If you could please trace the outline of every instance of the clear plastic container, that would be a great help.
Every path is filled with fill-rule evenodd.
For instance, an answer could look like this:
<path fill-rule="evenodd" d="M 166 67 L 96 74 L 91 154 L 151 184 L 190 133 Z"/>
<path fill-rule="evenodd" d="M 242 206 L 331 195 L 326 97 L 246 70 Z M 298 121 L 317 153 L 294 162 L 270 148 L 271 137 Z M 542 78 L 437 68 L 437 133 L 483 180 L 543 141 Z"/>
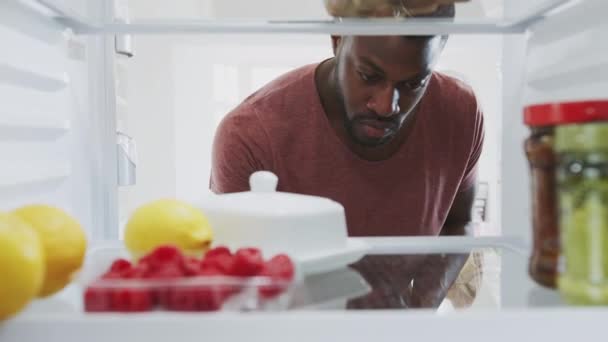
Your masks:
<path fill-rule="evenodd" d="M 127 257 L 128 253 L 121 247 L 94 248 L 89 254 L 84 267 L 79 277 L 79 282 L 83 289 L 84 310 L 89 313 L 112 312 L 121 312 L 126 313 L 160 311 L 201 312 L 228 311 L 275 311 L 288 309 L 292 301 L 293 293 L 300 277 L 297 272 L 292 281 L 270 277 L 238 277 L 217 275 L 184 277 L 164 279 L 102 279 L 101 276 L 107 271 L 114 260 Z"/>
<path fill-rule="evenodd" d="M 561 159 L 558 174 L 560 213 L 560 225 L 563 249 L 564 269 L 559 278 L 559 289 L 566 301 L 572 304 L 585 305 L 608 305 L 608 122 L 596 122 L 587 124 L 563 126 L 556 129 L 556 151 Z"/>
<path fill-rule="evenodd" d="M 101 279 L 89 283 L 83 293 L 84 307 L 86 312 L 146 312 L 158 310 L 169 311 L 196 312 L 225 311 L 265 311 L 286 310 L 289 305 L 293 283 L 264 277 L 246 278 L 241 278 L 221 276 L 200 276 L 195 277 L 161 280 L 151 280 L 135 279 L 131 280 L 113 279 Z"/>

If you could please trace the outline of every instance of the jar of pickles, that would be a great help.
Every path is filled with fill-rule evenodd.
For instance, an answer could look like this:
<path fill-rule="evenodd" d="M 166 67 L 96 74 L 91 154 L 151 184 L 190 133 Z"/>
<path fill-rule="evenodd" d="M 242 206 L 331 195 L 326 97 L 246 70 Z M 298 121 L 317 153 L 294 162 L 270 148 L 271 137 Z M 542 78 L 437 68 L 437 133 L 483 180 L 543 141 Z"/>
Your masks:
<path fill-rule="evenodd" d="M 559 221 L 561 234 L 563 265 L 558 281 L 559 289 L 566 301 L 572 304 L 589 305 L 608 305 L 608 121 L 594 121 L 577 124 L 565 125 L 555 128 L 555 150 L 560 160 L 557 175 L 559 203 Z M 587 112 L 595 112 L 602 111 L 608 115 L 608 102 L 595 104 L 587 108 Z"/>
<path fill-rule="evenodd" d="M 556 176 L 558 170 L 562 170 L 560 162 L 562 150 L 557 151 L 556 135 L 559 130 L 588 124 L 593 125 L 597 122 L 608 119 L 608 110 L 602 110 L 608 102 L 587 102 L 539 104 L 527 107 L 524 114 L 524 121 L 530 127 L 531 133 L 525 144 L 526 154 L 530 165 L 533 237 L 533 247 L 529 263 L 529 274 L 540 285 L 553 288 L 557 286 L 558 270 L 558 265 L 560 258 L 560 234 L 559 225 L 560 213 L 558 189 L 560 188 Z M 562 131 L 560 144 L 563 144 L 564 135 Z"/>

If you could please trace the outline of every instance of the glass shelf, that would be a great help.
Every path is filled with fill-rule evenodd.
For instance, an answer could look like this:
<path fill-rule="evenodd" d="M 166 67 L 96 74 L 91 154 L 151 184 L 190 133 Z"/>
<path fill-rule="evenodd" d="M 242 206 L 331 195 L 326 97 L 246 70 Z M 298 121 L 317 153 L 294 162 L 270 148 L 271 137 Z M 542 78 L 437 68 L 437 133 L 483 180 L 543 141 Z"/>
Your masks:
<path fill-rule="evenodd" d="M 306 278 L 301 290 L 302 300 L 294 306 L 294 310 L 345 310 L 349 311 L 372 310 L 431 310 L 440 314 L 480 311 L 527 310 L 554 307 L 566 307 L 556 291 L 547 289 L 535 284 L 527 274 L 528 255 L 516 248 L 498 247 L 486 247 L 447 253 L 436 252 L 404 254 L 367 255 L 349 268 Z"/>
<path fill-rule="evenodd" d="M 56 20 L 82 34 L 197 34 L 266 33 L 270 34 L 283 33 L 380 35 L 459 34 L 504 34 L 523 33 L 533 24 L 550 15 L 576 4 L 576 0 L 531 0 L 523 1 L 515 0 L 518 4 L 517 11 L 506 10 L 507 0 L 474 0 L 456 5 L 456 17 L 452 19 L 334 19 L 328 16 L 321 0 L 307 1 L 264 0 L 259 1 L 229 0 L 185 0 L 170 2 L 157 0 L 153 1 L 131 0 L 122 4 L 115 20 L 104 23 L 92 21 L 75 14 L 66 5 L 60 6 L 58 0 L 18 0 L 23 3 L 33 3 L 51 13 Z"/>
<path fill-rule="evenodd" d="M 291 310 L 261 313 L 169 313 L 161 312 L 138 314 L 86 314 L 82 312 L 81 289 L 71 286 L 52 298 L 36 301 L 23 313 L 0 328 L 0 338 L 12 341 L 60 340 L 65 342 L 80 341 L 165 341 L 169 336 L 184 341 L 199 341 L 202 335 L 211 336 L 216 340 L 251 340 L 255 331 L 254 340 L 271 341 L 284 341 L 286 336 L 298 336 L 300 340 L 329 340 L 368 341 L 373 338 L 387 340 L 408 338 L 429 341 L 443 341 L 455 336 L 472 337 L 477 340 L 508 341 L 525 340 L 540 331 L 543 339 L 554 341 L 572 341 L 583 332 L 587 336 L 601 336 L 607 312 L 604 308 L 584 308 L 565 306 L 557 292 L 537 286 L 527 275 L 528 252 L 521 240 L 502 238 L 485 239 L 441 238 L 408 238 L 366 239 L 373 245 L 370 254 L 350 267 L 328 273 L 308 276 L 296 291 Z M 450 263 L 453 267 L 451 272 L 444 271 Z"/>
<path fill-rule="evenodd" d="M 371 246 L 369 253 L 359 261 L 347 267 L 320 274 L 312 274 L 305 277 L 295 290 L 288 312 L 339 310 L 355 311 L 376 310 L 418 310 L 457 314 L 469 311 L 492 311 L 541 309 L 551 307 L 567 308 L 556 291 L 547 289 L 535 284 L 528 275 L 528 246 L 519 238 L 497 237 L 478 238 L 456 237 L 407 237 L 403 238 L 368 238 L 362 239 Z M 69 316 L 90 317 L 82 312 L 82 290 L 76 284 L 51 299 L 34 302 L 21 317 L 35 316 L 42 317 L 48 313 L 61 313 Z"/>

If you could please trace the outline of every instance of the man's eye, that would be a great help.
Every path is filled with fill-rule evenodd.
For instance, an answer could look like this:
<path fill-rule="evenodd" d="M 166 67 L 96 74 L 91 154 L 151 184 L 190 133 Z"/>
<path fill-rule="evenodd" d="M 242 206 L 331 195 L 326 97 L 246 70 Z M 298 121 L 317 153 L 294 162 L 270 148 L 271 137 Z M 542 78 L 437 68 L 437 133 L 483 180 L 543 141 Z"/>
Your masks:
<path fill-rule="evenodd" d="M 424 82 L 415 82 L 417 83 L 412 83 L 407 86 L 412 90 L 418 90 L 424 87 Z"/>
<path fill-rule="evenodd" d="M 378 81 L 380 78 L 379 76 L 375 75 L 370 75 L 362 72 L 358 72 L 360 77 L 364 82 L 371 83 Z"/>
<path fill-rule="evenodd" d="M 421 89 L 427 84 L 428 78 L 423 78 L 425 79 L 408 82 L 405 83 L 405 86 L 410 90 L 416 91 Z"/>

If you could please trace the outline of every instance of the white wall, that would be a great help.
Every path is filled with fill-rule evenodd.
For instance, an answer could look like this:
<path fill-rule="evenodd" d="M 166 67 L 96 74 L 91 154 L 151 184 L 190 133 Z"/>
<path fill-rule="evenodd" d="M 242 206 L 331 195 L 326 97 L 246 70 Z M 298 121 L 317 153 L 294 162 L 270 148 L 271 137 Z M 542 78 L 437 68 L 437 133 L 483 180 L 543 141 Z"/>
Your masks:
<path fill-rule="evenodd" d="M 176 118 L 174 114 L 174 64 L 172 60 L 174 45 L 180 37 L 168 36 L 139 36 L 134 39 L 135 58 L 127 60 L 120 60 L 117 69 L 118 88 L 124 90 L 123 100 L 127 103 L 118 107 L 117 125 L 119 130 L 123 131 L 134 138 L 138 147 L 137 185 L 119 188 L 119 220 L 123 222 L 135 208 L 148 201 L 159 198 L 176 196 L 176 141 L 175 132 Z M 131 18 L 160 18 L 197 16 L 208 11 L 207 2 L 196 0 L 183 0 L 172 2 L 157 0 L 122 0 L 122 4 L 127 6 Z"/>
<path fill-rule="evenodd" d="M 173 78 L 172 69 L 171 50 L 163 48 L 170 45 L 166 38 L 159 39 L 141 38 L 137 40 L 136 52 L 138 56 L 126 63 L 128 113 L 122 119 L 121 129 L 134 138 L 138 146 L 137 182 L 135 186 L 121 187 L 119 195 L 120 203 L 120 215 L 122 219 L 136 207 L 152 199 L 175 196 L 175 188 L 176 178 L 175 163 L 176 159 L 175 122 L 173 107 Z"/>

